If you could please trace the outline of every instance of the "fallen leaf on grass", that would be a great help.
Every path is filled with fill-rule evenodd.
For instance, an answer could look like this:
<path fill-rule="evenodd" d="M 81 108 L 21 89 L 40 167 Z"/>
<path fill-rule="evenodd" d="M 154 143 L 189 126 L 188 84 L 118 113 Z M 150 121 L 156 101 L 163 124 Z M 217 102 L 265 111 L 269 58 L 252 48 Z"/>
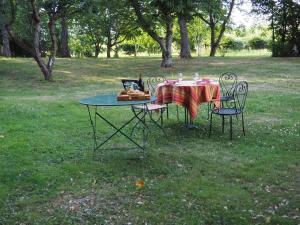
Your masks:
<path fill-rule="evenodd" d="M 139 180 L 135 182 L 135 186 L 140 188 L 144 187 L 145 184 L 143 180 Z"/>

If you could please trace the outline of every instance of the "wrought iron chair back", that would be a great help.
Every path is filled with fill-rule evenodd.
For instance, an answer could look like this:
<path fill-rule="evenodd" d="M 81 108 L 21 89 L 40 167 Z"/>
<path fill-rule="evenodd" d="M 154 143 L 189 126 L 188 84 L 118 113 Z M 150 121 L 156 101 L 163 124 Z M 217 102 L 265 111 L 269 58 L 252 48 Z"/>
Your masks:
<path fill-rule="evenodd" d="M 245 81 L 240 81 L 242 82 L 238 82 L 233 89 L 232 95 L 232 99 L 225 101 L 225 105 L 223 102 L 223 107 L 226 108 L 233 109 L 237 112 L 238 111 L 243 111 L 245 104 L 248 92 L 248 83 Z"/>
<path fill-rule="evenodd" d="M 219 84 L 220 82 L 222 96 L 227 97 L 229 97 L 233 95 L 233 93 L 235 86 L 237 82 L 237 75 L 235 73 L 231 72 L 225 72 L 227 73 L 223 73 L 219 78 Z"/>
<path fill-rule="evenodd" d="M 151 93 L 151 95 L 156 95 L 156 89 L 158 84 L 163 82 L 167 79 L 163 76 L 151 76 L 153 77 L 149 77 L 147 80 L 147 85 Z"/>
<path fill-rule="evenodd" d="M 248 83 L 246 81 L 242 81 L 237 83 L 234 89 L 233 95 L 234 99 L 234 105 L 236 110 L 238 110 L 243 111 L 243 110 L 245 106 L 247 96 L 248 92 Z"/>

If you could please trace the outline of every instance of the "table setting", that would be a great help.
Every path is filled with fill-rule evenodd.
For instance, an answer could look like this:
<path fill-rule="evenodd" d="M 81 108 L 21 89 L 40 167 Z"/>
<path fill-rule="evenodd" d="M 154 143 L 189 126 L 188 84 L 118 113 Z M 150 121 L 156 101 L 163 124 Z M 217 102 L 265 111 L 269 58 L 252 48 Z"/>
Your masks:
<path fill-rule="evenodd" d="M 209 103 L 213 102 L 218 108 L 220 105 L 220 86 L 219 82 L 213 80 L 207 77 L 200 78 L 198 73 L 194 73 L 193 80 L 183 80 L 183 73 L 178 73 L 178 79 L 176 80 L 173 79 L 164 81 L 164 82 L 159 84 L 156 91 L 157 100 L 155 101 L 159 104 L 174 103 L 181 106 L 185 107 L 186 113 L 185 123 L 190 126 L 196 118 L 198 113 L 198 108 L 200 104 L 205 103 Z"/>

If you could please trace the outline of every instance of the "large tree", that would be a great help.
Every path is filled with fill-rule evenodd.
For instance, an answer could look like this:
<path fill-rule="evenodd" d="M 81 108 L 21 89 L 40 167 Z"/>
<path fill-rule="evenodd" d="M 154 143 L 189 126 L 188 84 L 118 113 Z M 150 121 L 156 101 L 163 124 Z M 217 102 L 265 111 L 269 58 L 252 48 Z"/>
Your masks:
<path fill-rule="evenodd" d="M 126 39 L 137 26 L 134 22 L 133 16 L 132 12 L 128 8 L 128 2 L 124 0 L 94 0 L 90 2 L 88 10 L 78 14 L 75 19 L 76 21 L 76 25 L 80 28 L 79 32 L 74 35 L 87 45 L 93 45 L 95 52 L 95 56 L 97 57 L 102 49 L 102 45 L 106 45 L 106 52 L 107 58 L 111 58 L 111 52 L 113 51 L 118 52 L 118 45 Z"/>
<path fill-rule="evenodd" d="M 46 81 L 47 80 L 52 80 L 52 71 L 55 63 L 57 48 L 56 25 L 57 20 L 60 18 L 67 9 L 69 4 L 73 4 L 73 1 L 61 0 L 46 0 L 42 1 L 32 0 L 24 2 L 22 1 L 10 0 L 11 10 L 11 19 L 9 23 L 5 26 L 10 36 L 14 42 L 21 48 L 27 52 L 30 53 L 37 63 Z M 17 20 L 25 20 L 27 15 L 29 17 L 29 21 L 33 29 L 27 29 L 30 37 L 17 35 L 15 32 L 14 25 Z M 46 40 L 45 35 L 46 35 L 45 30 L 48 30 L 50 40 L 49 55 L 47 63 L 43 58 L 42 55 L 42 50 L 41 46 L 42 40 Z M 25 18 L 20 17 L 18 13 L 17 9 L 22 9 L 26 14 L 21 16 L 25 17 Z M 47 18 L 47 28 L 43 27 L 42 18 Z"/>
<path fill-rule="evenodd" d="M 61 30 L 60 35 L 60 56 L 66 58 L 71 57 L 69 45 L 69 21 L 73 19 L 76 14 L 81 13 L 81 15 L 86 14 L 87 14 L 87 10 L 94 0 L 58 0 L 57 5 L 61 7 L 60 26 Z"/>
<path fill-rule="evenodd" d="M 254 5 L 254 10 L 255 12 L 264 14 L 269 16 L 270 26 L 272 30 L 272 56 L 300 56 L 300 3 L 294 0 L 257 0 L 252 0 L 252 4 Z"/>
<path fill-rule="evenodd" d="M 69 46 L 69 37 L 68 22 L 68 18 L 65 16 L 64 15 L 61 19 L 60 23 L 61 25 L 60 43 L 60 56 L 64 58 L 68 58 L 71 57 Z"/>
<path fill-rule="evenodd" d="M 236 0 L 214 0 L 210 1 L 203 1 L 201 4 L 201 9 L 199 13 L 196 14 L 209 26 L 211 35 L 210 36 L 211 41 L 210 45 L 211 49 L 210 52 L 210 56 L 215 56 L 217 48 L 219 47 L 221 41 L 231 16 L 233 8 L 236 3 Z"/>
<path fill-rule="evenodd" d="M 176 4 L 174 4 L 174 8 L 177 14 L 180 33 L 180 58 L 187 59 L 191 58 L 191 53 L 189 43 L 189 39 L 188 37 L 189 35 L 187 27 L 187 23 L 191 20 L 199 4 L 199 1 L 193 0 L 175 0 Z"/>
<path fill-rule="evenodd" d="M 172 67 L 172 49 L 173 31 L 174 9 L 174 1 L 162 0 L 152 0 L 145 1 L 133 0 L 129 0 L 132 6 L 133 7 L 139 23 L 142 29 L 150 35 L 159 45 L 161 49 L 162 53 L 162 58 L 161 67 Z M 160 33 L 161 29 L 160 30 L 162 24 L 165 35 L 163 38 Z"/>
<path fill-rule="evenodd" d="M 41 53 L 40 44 L 41 38 L 40 36 L 42 32 L 41 29 L 41 24 L 40 9 L 38 5 L 36 0 L 31 0 L 28 7 L 28 14 L 32 16 L 30 19 L 32 23 L 33 27 L 32 37 L 32 43 L 28 43 L 21 37 L 15 34 L 13 30 L 12 31 L 12 26 L 16 20 L 16 16 L 17 2 L 13 0 L 11 0 L 12 18 L 9 24 L 5 26 L 14 42 L 20 47 L 31 54 L 37 63 L 40 69 L 44 76 L 45 80 L 52 80 L 52 69 L 54 65 L 55 60 L 55 56 L 57 48 L 56 42 L 55 29 L 55 21 L 58 19 L 57 12 L 48 12 L 49 18 L 48 26 L 51 39 L 51 47 L 50 56 L 47 65 L 42 57 Z M 23 6 L 26 4 L 22 5 Z"/>

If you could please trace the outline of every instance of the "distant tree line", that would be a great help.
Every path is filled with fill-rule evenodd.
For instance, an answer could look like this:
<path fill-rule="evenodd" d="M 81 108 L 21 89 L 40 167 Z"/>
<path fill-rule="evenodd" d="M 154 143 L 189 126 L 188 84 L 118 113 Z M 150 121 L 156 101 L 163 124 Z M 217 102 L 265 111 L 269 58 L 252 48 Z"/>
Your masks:
<path fill-rule="evenodd" d="M 191 51 L 195 50 L 199 53 L 203 45 L 210 49 L 210 56 L 215 56 L 217 49 L 222 48 L 240 49 L 245 44 L 224 38 L 225 31 L 230 25 L 230 19 L 234 7 L 242 3 L 242 0 L 25 0 L 0 0 L 0 26 L 1 54 L 5 56 L 33 56 L 46 80 L 52 80 L 52 72 L 56 57 L 68 57 L 75 56 L 98 57 L 101 52 L 106 51 L 107 59 L 113 56 L 117 57 L 121 49 L 129 54 L 136 54 L 141 51 L 151 53 L 161 52 L 162 56 L 161 67 L 169 67 L 173 66 L 172 57 L 174 44 L 180 51 L 180 58 L 185 59 L 191 58 Z M 283 0 L 274 2 L 270 0 L 253 0 L 257 12 L 272 15 L 272 28 L 274 32 L 272 45 L 273 55 L 287 55 L 291 46 L 299 47 L 299 15 L 292 10 L 299 10 L 299 6 L 290 0 Z M 265 44 L 255 39 L 252 44 L 253 48 L 259 48 Z"/>
<path fill-rule="evenodd" d="M 296 0 L 252 0 L 252 3 L 255 7 L 254 11 L 258 13 L 262 13 L 269 16 L 270 26 L 271 31 L 272 29 L 272 52 L 273 56 L 300 56 L 299 51 L 300 53 L 300 2 Z"/>

